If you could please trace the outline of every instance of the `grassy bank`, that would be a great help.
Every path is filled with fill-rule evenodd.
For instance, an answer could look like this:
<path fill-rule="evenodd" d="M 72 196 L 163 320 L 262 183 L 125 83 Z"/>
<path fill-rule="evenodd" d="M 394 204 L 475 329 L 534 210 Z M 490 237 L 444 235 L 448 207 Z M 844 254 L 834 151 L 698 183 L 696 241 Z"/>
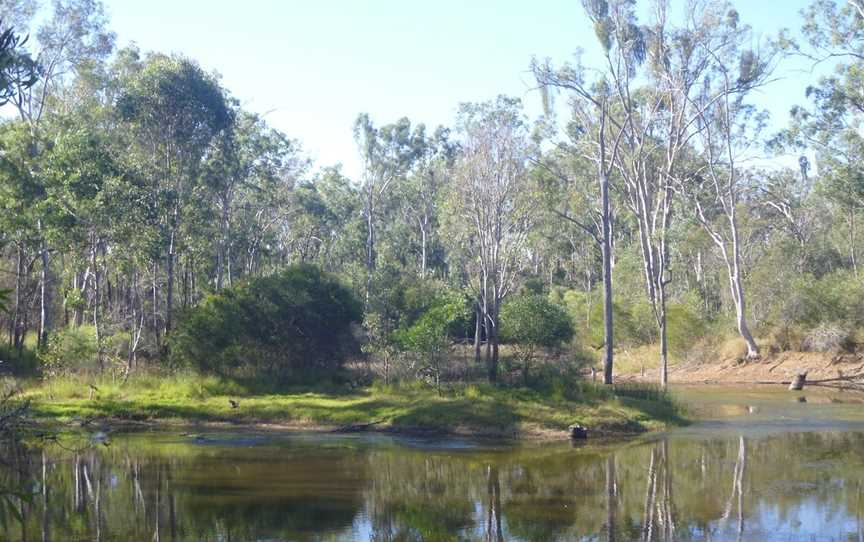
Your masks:
<path fill-rule="evenodd" d="M 613 435 L 658 430 L 684 423 L 680 410 L 669 396 L 645 385 L 632 385 L 613 389 L 582 382 L 531 389 L 494 387 L 480 384 L 449 385 L 441 393 L 422 385 L 393 386 L 375 385 L 365 388 L 263 390 L 229 381 L 192 376 L 165 378 L 139 377 L 123 383 L 107 380 L 59 379 L 25 386 L 24 397 L 30 400 L 35 416 L 50 421 L 65 422 L 97 418 L 108 423 L 130 421 L 177 423 L 229 423 L 250 425 L 267 424 L 328 430 L 372 424 L 369 429 L 410 433 L 475 435 L 479 436 L 525 438 L 564 437 L 568 424 L 579 423 L 587 427 L 593 434 Z M 91 383 L 98 389 L 91 395 Z"/>

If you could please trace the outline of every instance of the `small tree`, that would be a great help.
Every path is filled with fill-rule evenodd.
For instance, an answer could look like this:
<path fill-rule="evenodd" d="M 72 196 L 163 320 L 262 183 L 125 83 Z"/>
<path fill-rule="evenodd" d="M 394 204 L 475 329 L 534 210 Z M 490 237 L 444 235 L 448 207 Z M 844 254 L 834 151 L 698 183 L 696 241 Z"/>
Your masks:
<path fill-rule="evenodd" d="M 440 381 L 441 367 L 445 360 L 452 342 L 451 335 L 455 327 L 468 318 L 466 302 L 461 298 L 445 300 L 434 305 L 410 326 L 396 332 L 397 340 L 404 350 L 418 354 L 422 357 L 425 363 L 420 370 L 431 373 L 435 382 L 436 389 L 440 392 Z"/>
<path fill-rule="evenodd" d="M 502 337 L 505 342 L 512 343 L 522 364 L 523 379 L 527 386 L 529 375 L 529 366 L 538 348 L 551 348 L 572 340 L 574 333 L 574 327 L 572 319 L 564 309 L 552 303 L 544 296 L 534 294 L 515 297 L 503 306 L 501 315 Z"/>

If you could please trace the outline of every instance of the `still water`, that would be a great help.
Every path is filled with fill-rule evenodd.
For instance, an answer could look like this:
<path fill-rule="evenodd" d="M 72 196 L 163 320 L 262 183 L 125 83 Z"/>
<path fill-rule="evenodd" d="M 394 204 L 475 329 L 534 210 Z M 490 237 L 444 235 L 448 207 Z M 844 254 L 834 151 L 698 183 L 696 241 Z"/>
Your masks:
<path fill-rule="evenodd" d="M 864 540 L 864 405 L 852 395 L 807 392 L 805 402 L 785 391 L 702 388 L 677 390 L 678 396 L 701 421 L 687 428 L 630 441 L 572 446 L 568 442 L 517 446 L 456 440 L 432 441 L 376 435 L 346 436 L 225 431 L 190 434 L 158 432 L 111 435 L 107 443 L 70 440 L 37 448 L 19 446 L 3 450 L 0 463 L 0 488 L 22 487 L 23 493 L 4 498 L 0 540 L 153 540 L 278 540 L 319 541 L 356 540 L 402 541 L 425 540 L 546 541 L 569 540 Z"/>

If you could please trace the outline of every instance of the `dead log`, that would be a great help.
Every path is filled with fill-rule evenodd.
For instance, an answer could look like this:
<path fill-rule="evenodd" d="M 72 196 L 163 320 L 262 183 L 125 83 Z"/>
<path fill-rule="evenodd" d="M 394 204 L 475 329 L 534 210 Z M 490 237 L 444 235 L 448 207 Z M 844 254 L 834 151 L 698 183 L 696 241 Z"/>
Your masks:
<path fill-rule="evenodd" d="M 791 391 L 799 391 L 803 390 L 806 381 L 807 371 L 797 374 L 790 384 L 788 389 Z"/>
<path fill-rule="evenodd" d="M 333 430 L 333 432 L 338 433 L 348 433 L 363 432 L 369 430 L 375 426 L 384 422 L 386 420 L 382 419 L 380 420 L 376 420 L 368 423 L 364 423 L 350 424 L 338 427 Z"/>

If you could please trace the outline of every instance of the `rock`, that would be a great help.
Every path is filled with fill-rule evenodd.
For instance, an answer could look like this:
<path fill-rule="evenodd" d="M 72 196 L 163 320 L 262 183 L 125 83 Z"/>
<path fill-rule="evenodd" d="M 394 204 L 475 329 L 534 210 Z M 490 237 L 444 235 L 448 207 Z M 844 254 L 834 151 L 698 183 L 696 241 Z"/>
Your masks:
<path fill-rule="evenodd" d="M 574 424 L 570 426 L 569 425 L 568 429 L 571 439 L 578 440 L 583 440 L 588 438 L 588 429 L 585 427 L 578 424 Z"/>

